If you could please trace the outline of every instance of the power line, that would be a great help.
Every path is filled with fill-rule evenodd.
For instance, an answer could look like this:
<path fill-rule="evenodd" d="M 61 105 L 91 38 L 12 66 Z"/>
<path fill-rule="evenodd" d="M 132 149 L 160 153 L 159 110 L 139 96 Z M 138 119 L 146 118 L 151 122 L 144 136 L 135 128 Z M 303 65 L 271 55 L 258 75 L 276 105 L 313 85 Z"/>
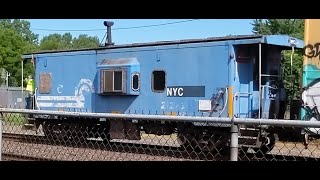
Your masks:
<path fill-rule="evenodd" d="M 147 25 L 141 26 L 125 27 L 115 28 L 111 30 L 120 30 L 135 29 L 151 27 L 163 26 L 168 25 L 183 23 L 193 21 L 200 20 L 198 19 L 192 19 L 190 20 L 176 21 L 174 22 L 158 24 Z M 66 30 L 60 29 L 52 29 L 36 28 L 29 28 L 33 30 L 48 31 L 79 31 L 106 31 L 106 29 L 84 29 L 72 30 L 64 29 Z"/>
<path fill-rule="evenodd" d="M 193 21 L 200 20 L 198 19 L 193 19 L 191 20 L 177 21 L 169 23 L 156 24 L 152 25 L 139 26 L 133 27 L 129 27 L 117 28 L 112 29 L 114 30 L 118 30 L 131 29 L 144 28 L 149 27 L 153 27 L 160 26 L 169 25 L 181 23 Z"/>
<path fill-rule="evenodd" d="M 103 41 L 107 34 L 107 32 L 106 32 L 103 37 L 100 43 L 101 45 Z"/>

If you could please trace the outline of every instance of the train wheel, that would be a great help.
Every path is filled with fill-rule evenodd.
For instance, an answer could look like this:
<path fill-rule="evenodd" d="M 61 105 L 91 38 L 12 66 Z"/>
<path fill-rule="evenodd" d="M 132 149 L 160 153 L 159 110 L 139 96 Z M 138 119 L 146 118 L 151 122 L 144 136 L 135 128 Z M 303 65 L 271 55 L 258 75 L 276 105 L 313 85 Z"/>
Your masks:
<path fill-rule="evenodd" d="M 262 143 L 263 144 L 259 147 L 261 148 L 253 148 L 253 149 L 255 152 L 257 157 L 264 157 L 267 153 L 271 152 L 273 148 L 274 148 L 276 143 L 278 140 L 278 135 L 274 133 L 272 133 L 268 135 Z"/>

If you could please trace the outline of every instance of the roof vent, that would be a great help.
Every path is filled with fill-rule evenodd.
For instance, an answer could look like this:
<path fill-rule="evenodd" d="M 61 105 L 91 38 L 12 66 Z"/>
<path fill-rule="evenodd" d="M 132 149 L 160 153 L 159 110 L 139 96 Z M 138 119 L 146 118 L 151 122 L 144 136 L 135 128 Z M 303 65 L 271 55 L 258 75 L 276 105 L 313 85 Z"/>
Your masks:
<path fill-rule="evenodd" d="M 107 36 L 106 40 L 105 45 L 106 46 L 114 45 L 114 43 L 112 43 L 111 30 L 111 28 L 114 24 L 114 22 L 110 21 L 104 21 L 104 24 L 107 28 Z"/>

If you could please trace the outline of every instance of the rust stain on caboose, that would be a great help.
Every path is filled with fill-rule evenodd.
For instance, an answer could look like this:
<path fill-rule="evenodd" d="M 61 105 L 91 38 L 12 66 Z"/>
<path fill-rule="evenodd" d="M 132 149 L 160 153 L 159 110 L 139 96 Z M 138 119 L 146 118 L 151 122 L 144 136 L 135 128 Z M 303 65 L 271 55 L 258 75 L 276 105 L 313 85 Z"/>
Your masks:
<path fill-rule="evenodd" d="M 51 74 L 49 73 L 42 73 L 40 76 L 40 90 L 39 88 L 40 93 L 42 93 L 46 94 L 50 93 L 51 89 Z"/>

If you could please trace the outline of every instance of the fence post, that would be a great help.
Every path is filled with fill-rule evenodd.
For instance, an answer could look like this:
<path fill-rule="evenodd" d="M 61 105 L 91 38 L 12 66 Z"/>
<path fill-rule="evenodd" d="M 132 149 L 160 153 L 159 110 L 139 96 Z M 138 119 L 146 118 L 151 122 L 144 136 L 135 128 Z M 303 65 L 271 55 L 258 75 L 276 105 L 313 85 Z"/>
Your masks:
<path fill-rule="evenodd" d="M 237 161 L 238 159 L 238 125 L 237 125 L 233 123 L 231 125 L 231 135 L 230 152 L 230 160 L 233 161 Z"/>

